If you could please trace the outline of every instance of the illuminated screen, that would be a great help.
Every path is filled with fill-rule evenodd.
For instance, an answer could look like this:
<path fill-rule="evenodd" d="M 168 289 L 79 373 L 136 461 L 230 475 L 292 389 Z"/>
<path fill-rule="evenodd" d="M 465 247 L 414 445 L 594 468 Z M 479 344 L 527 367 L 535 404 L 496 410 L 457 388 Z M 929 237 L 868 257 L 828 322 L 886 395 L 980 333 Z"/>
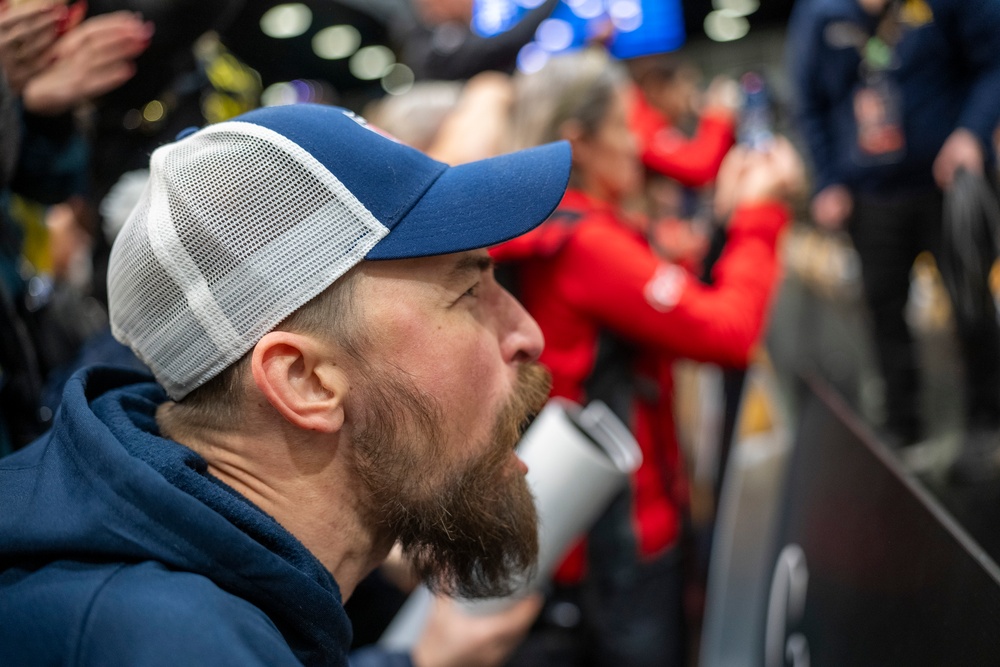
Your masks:
<path fill-rule="evenodd" d="M 523 47 L 518 58 L 518 67 L 525 71 L 536 71 L 550 55 L 581 48 L 596 35 L 611 30 L 610 51 L 616 57 L 622 59 L 676 50 L 684 43 L 685 37 L 682 9 L 679 0 L 562 0 L 537 30 L 533 41 Z M 472 27 L 477 34 L 488 37 L 501 33 L 511 28 L 532 9 L 542 4 L 543 0 L 475 0 Z"/>

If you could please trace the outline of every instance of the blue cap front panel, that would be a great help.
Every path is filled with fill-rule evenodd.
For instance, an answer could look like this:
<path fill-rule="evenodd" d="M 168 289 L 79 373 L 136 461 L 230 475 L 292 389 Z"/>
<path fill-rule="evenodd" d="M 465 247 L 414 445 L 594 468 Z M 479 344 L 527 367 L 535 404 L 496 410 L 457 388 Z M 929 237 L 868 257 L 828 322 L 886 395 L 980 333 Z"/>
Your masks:
<path fill-rule="evenodd" d="M 414 149 L 384 137 L 357 120 L 345 110 L 335 107 L 316 105 L 294 105 L 261 108 L 233 119 L 263 126 L 283 135 L 307 151 L 337 177 L 378 220 L 391 229 L 403 217 L 447 167 Z"/>

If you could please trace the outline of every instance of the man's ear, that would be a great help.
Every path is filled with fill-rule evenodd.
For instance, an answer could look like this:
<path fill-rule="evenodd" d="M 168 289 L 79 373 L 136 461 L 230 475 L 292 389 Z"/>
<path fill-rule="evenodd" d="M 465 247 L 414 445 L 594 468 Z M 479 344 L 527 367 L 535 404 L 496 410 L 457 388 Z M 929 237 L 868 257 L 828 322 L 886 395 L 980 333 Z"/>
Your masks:
<path fill-rule="evenodd" d="M 274 409 L 293 425 L 301 429 L 329 433 L 337 432 L 344 423 L 344 401 L 350 386 L 346 373 L 334 362 L 329 345 L 304 335 L 282 331 L 272 331 L 265 335 L 254 347 L 251 360 L 252 374 L 257 387 Z"/>

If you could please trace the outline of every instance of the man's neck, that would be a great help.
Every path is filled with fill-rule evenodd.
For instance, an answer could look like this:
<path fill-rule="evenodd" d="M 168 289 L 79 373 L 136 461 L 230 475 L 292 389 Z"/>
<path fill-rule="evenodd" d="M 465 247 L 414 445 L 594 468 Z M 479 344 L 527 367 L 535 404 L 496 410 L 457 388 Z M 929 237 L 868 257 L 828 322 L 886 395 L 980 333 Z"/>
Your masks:
<path fill-rule="evenodd" d="M 242 433 L 176 428 L 177 421 L 171 413 L 176 404 L 166 402 L 158 408 L 156 417 L 162 434 L 190 448 L 206 460 L 209 473 L 232 488 L 273 518 L 300 541 L 330 572 L 339 585 L 343 601 L 347 600 L 358 583 L 386 557 L 392 545 L 392 540 L 379 537 L 365 520 L 356 476 L 352 472 L 343 447 L 336 441 L 322 441 L 318 436 L 311 439 L 286 424 L 254 424 L 252 429 L 245 425 L 244 429 L 254 434 L 252 438 Z"/>

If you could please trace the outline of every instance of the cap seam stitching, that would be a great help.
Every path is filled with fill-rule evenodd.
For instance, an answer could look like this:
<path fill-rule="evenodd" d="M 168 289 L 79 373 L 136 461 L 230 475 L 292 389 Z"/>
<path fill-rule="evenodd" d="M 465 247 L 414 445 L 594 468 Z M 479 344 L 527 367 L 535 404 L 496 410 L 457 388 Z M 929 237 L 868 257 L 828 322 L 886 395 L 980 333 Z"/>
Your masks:
<path fill-rule="evenodd" d="M 386 238 L 391 235 L 392 232 L 398 225 L 416 206 L 436 183 L 451 167 L 445 163 L 441 163 L 444 168 L 439 171 L 413 200 L 408 206 L 400 206 L 393 214 L 394 224 Z"/>

